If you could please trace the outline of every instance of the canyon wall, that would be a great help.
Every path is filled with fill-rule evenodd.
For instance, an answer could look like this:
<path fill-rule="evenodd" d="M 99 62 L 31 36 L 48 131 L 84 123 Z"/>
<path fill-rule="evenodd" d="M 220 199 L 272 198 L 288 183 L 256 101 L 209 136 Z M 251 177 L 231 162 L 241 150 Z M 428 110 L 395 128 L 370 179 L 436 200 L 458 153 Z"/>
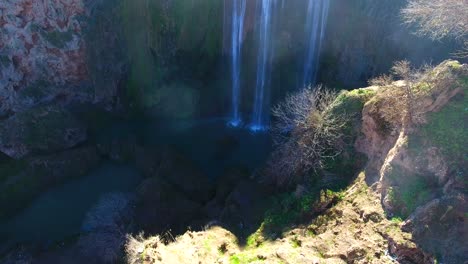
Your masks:
<path fill-rule="evenodd" d="M 204 0 L 196 3 L 179 0 L 138 1 L 32 0 L 7 0 L 0 2 L 0 117 L 6 117 L 43 103 L 73 101 L 102 104 L 108 109 L 114 109 L 122 102 L 164 112 L 166 107 L 160 100 L 174 101 L 172 91 L 186 94 L 186 100 L 176 104 L 191 116 L 202 114 L 209 115 L 226 113 L 229 100 L 229 81 L 227 55 L 223 46 L 223 15 L 226 11 L 222 1 Z M 321 58 L 318 80 L 330 87 L 343 88 L 362 87 L 370 77 L 387 72 L 393 61 L 406 58 L 417 64 L 428 62 L 437 63 L 448 56 L 455 47 L 455 43 L 435 42 L 414 36 L 409 28 L 401 22 L 399 11 L 406 1 L 336 0 L 331 2 L 327 30 Z M 299 12 L 302 1 L 292 0 L 279 6 L 276 13 L 280 18 L 272 20 L 275 36 L 272 40 L 275 51 L 272 58 L 271 95 L 273 102 L 282 98 L 284 94 L 298 87 L 306 43 L 302 38 L 306 12 Z M 258 26 L 255 18 L 259 2 L 248 2 L 246 14 L 242 74 L 243 100 L 249 107 L 255 82 L 257 43 L 255 30 Z"/>

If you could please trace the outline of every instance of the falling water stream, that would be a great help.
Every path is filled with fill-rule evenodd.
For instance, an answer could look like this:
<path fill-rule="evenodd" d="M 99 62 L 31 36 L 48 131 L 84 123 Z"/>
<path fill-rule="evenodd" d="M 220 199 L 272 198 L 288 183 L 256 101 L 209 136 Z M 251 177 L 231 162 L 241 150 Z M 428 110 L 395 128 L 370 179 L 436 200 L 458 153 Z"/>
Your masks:
<path fill-rule="evenodd" d="M 267 98 L 266 89 L 270 67 L 269 62 L 271 45 L 272 13 L 274 5 L 274 0 L 261 0 L 261 17 L 259 33 L 260 34 L 258 55 L 257 60 L 257 76 L 256 83 L 254 104 L 251 123 L 249 129 L 254 132 L 259 131 L 266 130 L 268 123 L 268 114 L 269 110 L 266 109 Z"/>
<path fill-rule="evenodd" d="M 272 68 L 272 60 L 275 47 L 274 42 L 278 33 L 273 27 L 281 20 L 282 12 L 275 12 L 277 8 L 285 9 L 286 0 L 259 0 L 256 15 L 257 26 L 255 31 L 258 41 L 258 48 L 256 56 L 256 80 L 253 95 L 253 102 L 251 118 L 247 129 L 256 132 L 268 130 L 270 110 L 270 80 Z M 300 57 L 302 70 L 299 76 L 301 88 L 316 84 L 319 59 L 326 28 L 330 4 L 330 0 L 309 0 L 302 3 L 297 7 L 303 7 L 306 11 L 304 24 L 303 37 L 305 43 L 304 53 Z M 241 65 L 242 49 L 247 0 L 225 0 L 225 27 L 228 40 L 229 46 L 232 88 L 232 103 L 231 112 L 228 124 L 235 127 L 240 126 L 242 122 L 240 107 L 241 103 Z M 231 8 L 226 9 L 227 5 Z"/>
<path fill-rule="evenodd" d="M 242 123 L 241 119 L 239 107 L 240 107 L 240 83 L 242 47 L 242 42 L 244 23 L 245 19 L 246 5 L 246 0 L 233 0 L 232 3 L 231 30 L 230 40 L 231 64 L 232 90 L 232 110 L 231 117 L 229 121 L 229 125 L 236 127 Z"/>
<path fill-rule="evenodd" d="M 307 39 L 307 50 L 304 62 L 304 67 L 302 87 L 303 88 L 316 83 L 317 69 L 318 67 L 319 57 L 327 21 L 329 5 L 329 0 L 324 0 L 318 1 L 310 0 L 308 4 L 307 13 L 306 30 L 305 34 Z"/>

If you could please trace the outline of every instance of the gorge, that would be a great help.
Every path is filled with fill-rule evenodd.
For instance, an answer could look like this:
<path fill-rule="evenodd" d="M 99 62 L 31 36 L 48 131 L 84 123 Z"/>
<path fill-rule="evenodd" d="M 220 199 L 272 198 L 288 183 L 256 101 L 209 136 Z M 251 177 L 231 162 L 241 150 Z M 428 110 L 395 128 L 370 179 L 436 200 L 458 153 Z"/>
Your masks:
<path fill-rule="evenodd" d="M 468 63 L 465 55 L 468 9 L 457 0 L 63 0 L 1 0 L 0 5 L 0 264 L 203 263 L 241 264 L 246 263 L 417 263 L 465 263 L 468 259 L 467 155 Z M 419 10 L 432 19 L 433 12 L 449 19 L 430 24 L 427 31 Z M 441 30 L 433 26 L 454 21 L 458 22 Z M 444 36 L 434 39 L 433 29 Z"/>

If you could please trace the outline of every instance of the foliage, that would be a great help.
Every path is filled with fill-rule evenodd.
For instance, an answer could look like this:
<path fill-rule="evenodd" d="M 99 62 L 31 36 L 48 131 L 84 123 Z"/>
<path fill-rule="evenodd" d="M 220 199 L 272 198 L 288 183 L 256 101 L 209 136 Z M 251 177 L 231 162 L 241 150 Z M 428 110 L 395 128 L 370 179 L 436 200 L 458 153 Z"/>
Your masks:
<path fill-rule="evenodd" d="M 318 215 L 331 206 L 344 198 L 344 193 L 341 191 L 334 191 L 327 189 L 316 189 L 300 196 L 299 196 L 294 193 L 285 193 L 275 196 L 272 201 L 273 207 L 266 211 L 264 220 L 259 230 L 248 238 L 248 245 L 253 246 L 258 246 L 264 241 L 265 237 L 273 239 L 280 235 L 293 225 L 298 224 L 305 220 L 310 220 L 310 218 Z"/>
<path fill-rule="evenodd" d="M 427 139 L 442 151 L 447 160 L 453 165 L 459 164 L 458 166 L 468 163 L 468 158 L 466 154 L 468 147 L 467 119 L 468 119 L 468 99 L 465 93 L 457 96 L 441 110 L 437 112 L 429 113 L 427 119 L 428 122 L 421 127 L 420 131 L 422 136 Z M 467 86 L 464 91 L 468 91 Z"/>
<path fill-rule="evenodd" d="M 280 186 L 290 183 L 310 170 L 318 171 L 324 168 L 326 159 L 335 157 L 339 155 L 344 147 L 343 140 L 343 129 L 346 125 L 348 118 L 345 114 L 341 114 L 333 111 L 334 103 L 337 97 L 337 93 L 319 86 L 318 87 L 305 89 L 295 94 L 289 95 L 285 100 L 273 109 L 273 114 L 277 120 L 272 129 L 272 133 L 274 140 L 278 147 L 272 155 L 272 159 L 269 161 L 267 174 L 272 177 L 273 181 Z"/>
<path fill-rule="evenodd" d="M 394 206 L 397 217 L 406 218 L 419 206 L 427 202 L 433 193 L 433 186 L 437 185 L 429 179 L 431 178 L 425 176 L 425 175 L 409 173 L 404 169 L 398 166 L 393 166 L 389 173 L 389 180 L 393 181 L 394 187 L 388 190 L 388 197 Z"/>

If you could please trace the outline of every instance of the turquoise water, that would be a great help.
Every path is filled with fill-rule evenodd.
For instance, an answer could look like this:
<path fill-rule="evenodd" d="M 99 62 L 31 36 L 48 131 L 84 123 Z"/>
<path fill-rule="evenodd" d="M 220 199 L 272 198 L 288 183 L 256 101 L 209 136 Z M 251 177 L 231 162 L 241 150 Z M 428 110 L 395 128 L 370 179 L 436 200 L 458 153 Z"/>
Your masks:
<path fill-rule="evenodd" d="M 231 168 L 244 168 L 251 171 L 262 165 L 272 150 L 272 141 L 268 133 L 253 133 L 246 128 L 234 128 L 227 126 L 228 120 L 223 118 L 214 118 L 192 121 L 165 122 L 162 126 L 162 122 L 122 123 L 115 124 L 107 131 L 103 131 L 101 137 L 109 138 L 110 133 L 115 137 L 124 137 L 130 134 L 137 136 L 138 140 L 148 146 L 159 149 L 163 146 L 169 145 L 174 147 L 186 157 L 197 164 L 199 168 L 212 178 L 221 177 L 225 171 Z"/>
<path fill-rule="evenodd" d="M 0 223 L 0 237 L 5 244 L 18 243 L 34 243 L 55 242 L 64 240 L 80 233 L 82 224 L 87 212 L 97 203 L 102 195 L 112 192 L 133 192 L 141 179 L 137 171 L 133 168 L 129 166 L 106 162 L 92 172 L 85 176 L 49 190 L 41 195 L 36 199 L 26 208 L 18 214 L 4 223 Z"/>

